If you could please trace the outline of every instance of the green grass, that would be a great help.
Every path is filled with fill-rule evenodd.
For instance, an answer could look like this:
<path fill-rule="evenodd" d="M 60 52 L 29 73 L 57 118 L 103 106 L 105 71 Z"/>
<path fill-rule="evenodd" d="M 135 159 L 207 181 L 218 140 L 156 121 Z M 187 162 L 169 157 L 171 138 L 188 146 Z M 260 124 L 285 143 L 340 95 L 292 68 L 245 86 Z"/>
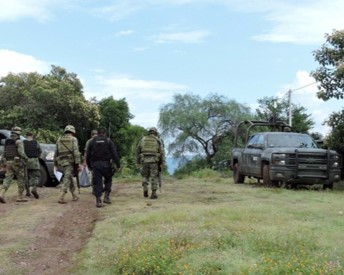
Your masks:
<path fill-rule="evenodd" d="M 102 209 L 105 219 L 97 223 L 92 237 L 85 248 L 76 257 L 76 264 L 72 274 L 236 274 L 343 274 L 344 262 L 343 230 L 344 226 L 343 191 L 325 191 L 258 188 L 250 185 L 234 185 L 230 179 L 210 178 L 206 172 L 206 177 L 195 177 L 178 181 L 165 180 L 162 193 L 156 201 L 143 198 L 140 183 L 117 183 L 119 190 L 113 200 L 113 204 Z"/>

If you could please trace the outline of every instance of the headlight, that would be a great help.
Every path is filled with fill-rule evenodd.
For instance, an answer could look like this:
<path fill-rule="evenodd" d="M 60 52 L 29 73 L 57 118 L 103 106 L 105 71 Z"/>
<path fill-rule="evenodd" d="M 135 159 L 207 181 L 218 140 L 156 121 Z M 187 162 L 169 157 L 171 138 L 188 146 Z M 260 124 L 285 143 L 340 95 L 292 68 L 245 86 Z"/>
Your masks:
<path fill-rule="evenodd" d="M 277 165 L 286 165 L 286 162 L 285 157 L 286 159 L 286 154 L 282 153 L 284 154 L 274 153 L 276 154 L 272 154 L 272 164 Z"/>
<path fill-rule="evenodd" d="M 54 159 L 54 152 L 48 152 L 46 156 L 45 157 L 46 161 L 47 160 L 53 161 Z"/>
<path fill-rule="evenodd" d="M 338 162 L 334 162 L 332 165 L 333 168 L 339 168 L 340 167 Z"/>

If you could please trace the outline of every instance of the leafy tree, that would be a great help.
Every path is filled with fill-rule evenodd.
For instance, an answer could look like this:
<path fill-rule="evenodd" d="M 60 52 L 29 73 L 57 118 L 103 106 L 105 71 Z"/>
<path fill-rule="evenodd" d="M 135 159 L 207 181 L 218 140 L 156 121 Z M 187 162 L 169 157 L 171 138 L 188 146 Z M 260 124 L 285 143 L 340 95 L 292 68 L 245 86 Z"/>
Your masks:
<path fill-rule="evenodd" d="M 2 110 L 0 118 L 0 125 L 4 128 L 10 128 L 14 125 L 20 126 L 24 129 L 34 130 L 40 141 L 49 142 L 55 142 L 58 136 L 62 131 L 66 125 L 71 124 L 75 126 L 78 137 L 85 141 L 87 138 L 85 129 L 94 128 L 99 122 L 99 113 L 96 105 L 84 99 L 81 83 L 75 73 L 67 73 L 65 69 L 56 66 L 52 66 L 51 72 L 44 76 L 37 73 L 28 73 L 10 74 L 0 79 L 0 110 Z"/>
<path fill-rule="evenodd" d="M 143 127 L 137 126 L 132 126 L 128 121 L 134 117 L 129 110 L 128 104 L 124 98 L 119 100 L 115 100 L 112 96 L 108 97 L 101 100 L 96 104 L 99 108 L 100 116 L 100 124 L 107 128 L 109 132 L 108 135 L 110 138 L 114 138 L 114 141 L 117 147 L 122 160 L 126 162 L 126 166 L 133 168 L 135 167 L 135 150 L 138 139 L 144 135 L 146 131 Z"/>
<path fill-rule="evenodd" d="M 331 35 L 327 34 L 325 35 L 326 41 L 319 50 L 314 51 L 315 60 L 320 63 L 320 67 L 310 74 L 316 79 L 319 84 L 319 91 L 317 95 L 321 99 L 325 101 L 331 99 L 331 98 L 342 99 L 344 98 L 344 30 L 338 31 L 334 30 Z"/>
<path fill-rule="evenodd" d="M 208 165 L 211 166 L 213 158 L 218 154 L 221 147 L 225 142 L 230 142 L 233 138 L 235 126 L 238 122 L 251 116 L 249 107 L 238 103 L 233 100 L 227 100 L 225 97 L 214 94 L 208 96 L 207 98 L 203 99 L 196 95 L 188 94 L 183 95 L 177 94 L 173 97 L 173 102 L 165 105 L 160 110 L 159 125 L 162 137 L 169 137 L 168 153 L 177 158 L 189 154 L 200 154 L 204 156 Z M 225 151 L 228 160 L 229 151 Z"/>
<path fill-rule="evenodd" d="M 268 120 L 272 117 L 275 117 L 277 121 L 282 121 L 288 123 L 289 117 L 289 103 L 286 98 L 270 97 L 265 97 L 258 100 L 259 107 L 256 110 L 257 118 L 263 120 Z M 306 114 L 307 110 L 303 107 L 292 104 L 292 126 L 295 132 L 308 133 L 314 124 L 314 121 L 310 118 L 311 114 Z"/>
<path fill-rule="evenodd" d="M 319 92 L 317 93 L 317 97 L 325 101 L 333 98 L 338 99 L 344 99 L 344 30 L 334 30 L 332 34 L 325 34 L 326 41 L 319 50 L 314 51 L 315 60 L 319 63 L 320 67 L 310 74 L 318 81 Z M 326 139 L 328 147 L 335 149 L 342 154 L 344 154 L 344 142 L 343 138 L 344 134 L 344 109 L 338 112 L 333 112 L 325 122 L 325 123 L 333 129 Z"/>

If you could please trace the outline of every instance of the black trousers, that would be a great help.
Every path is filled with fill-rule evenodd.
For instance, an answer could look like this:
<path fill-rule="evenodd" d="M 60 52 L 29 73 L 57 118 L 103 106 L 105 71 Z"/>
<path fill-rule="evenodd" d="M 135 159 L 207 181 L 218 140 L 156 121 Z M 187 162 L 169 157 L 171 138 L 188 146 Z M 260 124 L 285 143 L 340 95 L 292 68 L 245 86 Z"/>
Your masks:
<path fill-rule="evenodd" d="M 92 168 L 93 177 L 92 181 L 93 185 L 93 193 L 96 197 L 100 197 L 104 191 L 109 193 L 111 192 L 112 184 L 112 172 L 111 168 L 110 163 L 106 164 L 104 163 L 100 163 L 102 164 L 94 164 Z"/>

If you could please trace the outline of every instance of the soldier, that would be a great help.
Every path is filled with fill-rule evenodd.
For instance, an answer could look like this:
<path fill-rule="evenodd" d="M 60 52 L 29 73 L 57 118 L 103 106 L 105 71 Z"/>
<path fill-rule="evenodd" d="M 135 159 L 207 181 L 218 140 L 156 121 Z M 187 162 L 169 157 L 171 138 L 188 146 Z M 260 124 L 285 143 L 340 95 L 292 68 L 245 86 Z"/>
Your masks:
<path fill-rule="evenodd" d="M 20 139 L 21 127 L 13 127 L 11 130 L 11 138 L 6 140 L 5 143 L 4 150 L 2 154 L 2 160 L 6 166 L 6 171 L 5 178 L 2 188 L 1 186 L 0 201 L 1 203 L 5 203 L 4 193 L 5 194 L 12 182 L 15 176 L 17 180 L 18 190 L 18 195 L 17 202 L 24 202 L 29 201 L 23 197 L 23 193 L 25 189 L 25 166 L 28 160 L 28 158 L 25 152 L 23 143 Z"/>
<path fill-rule="evenodd" d="M 106 131 L 105 128 L 98 128 L 98 135 L 94 137 L 88 146 L 86 154 L 86 161 L 87 165 L 92 172 L 93 183 L 92 184 L 93 189 L 93 193 L 96 198 L 96 207 L 102 207 L 101 196 L 104 190 L 105 193 L 103 202 L 110 204 L 111 202 L 109 196 L 111 191 L 112 185 L 112 176 L 111 159 L 116 166 L 119 171 L 120 169 L 120 162 L 116 148 L 112 140 L 105 136 Z M 104 187 L 103 184 L 103 177 L 104 179 Z"/>
<path fill-rule="evenodd" d="M 148 197 L 148 185 L 150 181 L 152 193 L 150 199 L 157 199 L 156 191 L 158 188 L 158 181 L 159 169 L 163 167 L 165 163 L 165 155 L 163 146 L 161 141 L 157 137 L 158 133 L 156 128 L 153 127 L 148 129 L 148 135 L 143 137 L 138 143 L 136 150 L 136 161 L 137 165 L 141 167 L 143 194 L 144 197 Z"/>
<path fill-rule="evenodd" d="M 27 175 L 26 176 L 27 196 L 30 196 L 30 187 L 32 187 L 31 194 L 38 200 L 39 196 L 37 192 L 37 188 L 40 178 L 40 169 L 39 156 L 40 156 L 42 152 L 41 148 L 39 144 L 36 140 L 33 139 L 33 133 L 28 131 L 26 135 L 28 139 L 23 141 L 26 155 L 28 156 L 28 161 L 27 165 L 26 170 Z"/>
<path fill-rule="evenodd" d="M 54 164 L 55 168 L 64 174 L 61 180 L 62 184 L 61 189 L 61 193 L 58 199 L 58 203 L 64 204 L 66 202 L 64 198 L 69 189 L 72 195 L 73 201 L 76 201 L 80 198 L 75 194 L 76 189 L 75 185 L 73 181 L 73 175 L 75 174 L 75 170 L 82 171 L 82 166 L 80 163 L 80 155 L 77 138 L 74 136 L 76 132 L 74 126 L 70 125 L 67 125 L 64 130 L 64 134 L 58 138 L 56 145 L 56 152 L 55 150 Z"/>

